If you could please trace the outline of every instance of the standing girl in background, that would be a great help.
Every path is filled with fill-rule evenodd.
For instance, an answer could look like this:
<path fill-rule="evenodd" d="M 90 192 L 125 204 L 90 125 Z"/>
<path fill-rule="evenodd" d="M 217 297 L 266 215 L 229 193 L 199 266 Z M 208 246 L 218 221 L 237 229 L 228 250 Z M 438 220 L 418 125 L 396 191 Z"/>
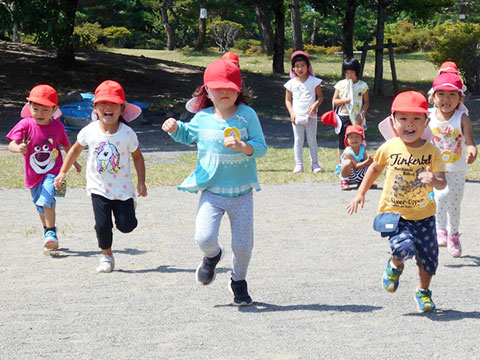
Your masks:
<path fill-rule="evenodd" d="M 346 147 L 344 143 L 346 129 L 350 124 L 362 126 L 366 131 L 365 115 L 369 106 L 369 102 L 368 85 L 363 81 L 358 78 L 361 68 L 359 61 L 354 57 L 344 59 L 342 66 L 342 75 L 344 79 L 340 81 L 334 86 L 335 90 L 332 102 L 334 107 L 338 109 L 338 115 L 342 122 L 342 126 L 339 135 L 338 151 L 339 163 L 341 154 Z"/>
<path fill-rule="evenodd" d="M 443 73 L 436 77 L 433 83 L 433 93 L 430 97 L 430 102 L 435 104 L 435 108 L 431 109 L 429 125 L 433 134 L 433 142 L 440 151 L 444 162 L 446 171 L 447 187 L 442 190 L 434 190 L 437 204 L 436 217 L 437 244 L 442 247 L 448 246 L 448 250 L 453 257 L 461 256 L 462 248 L 459 240 L 460 236 L 459 229 L 461 201 L 463 197 L 467 166 L 475 161 L 477 154 L 477 150 L 474 140 L 471 120 L 460 107 L 463 102 L 463 83 L 459 76 L 453 73 Z"/>
<path fill-rule="evenodd" d="M 196 193 L 202 191 L 196 219 L 195 239 L 205 255 L 196 272 L 196 279 L 200 284 L 209 285 L 215 278 L 215 269 L 222 257 L 224 252 L 218 241 L 220 223 L 225 212 L 229 215 L 231 227 L 233 260 L 230 287 L 234 295 L 234 306 L 250 305 L 252 301 L 247 288 L 246 275 L 252 252 L 254 235 L 253 226 L 253 189 L 260 191 L 257 175 L 255 159 L 265 155 L 267 148 L 259 120 L 254 110 L 248 106 L 242 92 L 242 81 L 239 68 L 230 61 L 216 60 L 207 67 L 204 73 L 204 85 L 195 92 L 199 106 L 199 110 L 190 122 L 186 123 L 170 118 L 165 121 L 162 127 L 175 141 L 187 144 L 196 142 L 198 150 L 197 169 L 184 180 L 178 189 Z"/>
<path fill-rule="evenodd" d="M 115 218 L 116 229 L 124 233 L 128 233 L 134 230 L 137 225 L 134 200 L 136 196 L 130 173 L 130 153 L 132 156 L 138 178 L 137 185 L 138 196 L 147 196 L 147 189 L 145 185 L 145 168 L 144 159 L 134 130 L 126 125 L 126 121 L 133 120 L 140 111 L 136 105 L 125 103 L 125 94 L 121 85 L 115 81 L 107 80 L 100 84 L 95 91 L 93 112 L 99 121 L 93 121 L 79 132 L 76 142 L 68 153 L 65 161 L 58 175 L 55 179 L 55 187 L 59 187 L 66 176 L 68 169 L 88 145 L 88 155 L 86 175 L 87 179 L 87 193 L 91 195 L 95 220 L 95 228 L 99 246 L 102 252 L 100 264 L 97 268 L 98 273 L 108 273 L 114 270 L 115 263 L 112 250 L 113 230 L 112 213 Z"/>
<path fill-rule="evenodd" d="M 303 172 L 304 168 L 303 163 L 303 148 L 306 134 L 307 141 L 309 148 L 311 160 L 311 169 L 315 174 L 323 171 L 318 162 L 317 125 L 317 108 L 323 101 L 323 95 L 320 84 L 322 80 L 315 77 L 313 71 L 308 53 L 301 51 L 297 51 L 291 54 L 291 61 L 290 80 L 283 86 L 286 88 L 285 103 L 291 119 L 294 136 L 294 154 L 296 164 L 293 171 L 295 173 Z"/>

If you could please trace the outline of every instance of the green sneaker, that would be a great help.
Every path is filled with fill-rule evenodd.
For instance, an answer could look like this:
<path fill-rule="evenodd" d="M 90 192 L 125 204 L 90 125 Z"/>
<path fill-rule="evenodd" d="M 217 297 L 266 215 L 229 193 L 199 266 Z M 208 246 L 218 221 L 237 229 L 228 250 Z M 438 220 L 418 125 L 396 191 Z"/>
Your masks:
<path fill-rule="evenodd" d="M 429 290 L 417 290 L 416 295 L 415 293 L 415 298 L 419 312 L 430 312 L 434 311 L 436 307 L 435 304 L 432 299 L 432 292 Z"/>
<path fill-rule="evenodd" d="M 383 286 L 385 290 L 392 293 L 396 291 L 398 287 L 399 283 L 399 278 L 403 271 L 403 266 L 400 268 L 396 269 L 392 267 L 390 259 L 389 259 L 385 270 L 383 274 L 383 278 L 382 280 Z"/>

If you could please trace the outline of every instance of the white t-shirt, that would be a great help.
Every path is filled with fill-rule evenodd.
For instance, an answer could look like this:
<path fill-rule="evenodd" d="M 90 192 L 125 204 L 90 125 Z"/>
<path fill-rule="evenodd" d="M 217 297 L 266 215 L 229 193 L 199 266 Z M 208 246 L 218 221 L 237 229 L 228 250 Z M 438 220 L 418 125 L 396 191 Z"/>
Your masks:
<path fill-rule="evenodd" d="M 290 79 L 286 84 L 285 82 L 284 87 L 292 93 L 292 105 L 293 111 L 296 116 L 304 117 L 309 118 L 309 108 L 316 100 L 316 94 L 315 90 L 322 82 L 322 80 L 313 76 L 309 76 L 305 82 L 301 82 L 297 77 Z M 312 116 L 315 118 L 317 116 Z"/>
<path fill-rule="evenodd" d="M 87 184 L 86 188 L 89 195 L 92 193 L 102 196 L 111 200 L 126 200 L 136 197 L 135 187 L 132 182 L 130 171 L 130 154 L 138 148 L 139 144 L 136 134 L 133 129 L 120 122 L 117 132 L 113 134 L 106 134 L 100 128 L 99 121 L 95 121 L 81 129 L 77 137 L 79 144 L 83 146 L 88 146 L 88 156 L 86 172 Z"/>

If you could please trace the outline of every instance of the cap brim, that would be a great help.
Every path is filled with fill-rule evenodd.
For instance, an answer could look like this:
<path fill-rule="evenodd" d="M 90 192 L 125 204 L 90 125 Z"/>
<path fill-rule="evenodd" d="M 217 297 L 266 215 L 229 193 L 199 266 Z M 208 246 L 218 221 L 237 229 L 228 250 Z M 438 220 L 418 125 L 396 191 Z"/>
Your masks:
<path fill-rule="evenodd" d="M 451 84 L 443 84 L 434 88 L 434 91 L 444 90 L 447 91 L 457 91 L 461 92 L 463 90 L 461 89 L 460 89 Z"/>
<path fill-rule="evenodd" d="M 38 104 L 44 106 L 55 106 L 58 104 L 43 98 L 31 97 L 27 97 L 26 100 L 28 100 L 30 102 Z"/>
<path fill-rule="evenodd" d="M 410 106 L 401 106 L 401 107 L 393 109 L 392 108 L 392 112 L 397 112 L 416 113 L 423 113 L 427 114 L 431 111 L 422 107 Z"/>
<path fill-rule="evenodd" d="M 335 127 L 335 134 L 339 134 L 341 130 L 342 126 L 342 122 L 339 116 L 335 113 L 337 123 Z"/>
<path fill-rule="evenodd" d="M 94 97 L 93 103 L 95 104 L 101 102 L 109 102 L 122 105 L 126 103 L 123 99 L 114 97 Z"/>
<path fill-rule="evenodd" d="M 207 88 L 212 89 L 232 89 L 238 91 L 236 92 L 241 92 L 241 88 L 238 87 L 238 85 L 232 82 L 211 81 L 208 82 L 204 84 Z"/>

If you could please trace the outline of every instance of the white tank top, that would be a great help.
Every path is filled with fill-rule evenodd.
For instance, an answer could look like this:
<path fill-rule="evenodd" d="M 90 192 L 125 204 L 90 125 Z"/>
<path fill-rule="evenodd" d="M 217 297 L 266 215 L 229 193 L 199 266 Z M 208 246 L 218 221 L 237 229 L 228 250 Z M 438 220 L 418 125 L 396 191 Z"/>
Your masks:
<path fill-rule="evenodd" d="M 433 134 L 432 142 L 440 150 L 446 171 L 449 172 L 466 171 L 467 167 L 465 153 L 465 139 L 462 132 L 461 122 L 464 111 L 456 110 L 452 116 L 448 121 L 439 121 L 436 116 L 436 111 L 440 111 L 437 108 L 431 109 L 429 126 Z"/>

